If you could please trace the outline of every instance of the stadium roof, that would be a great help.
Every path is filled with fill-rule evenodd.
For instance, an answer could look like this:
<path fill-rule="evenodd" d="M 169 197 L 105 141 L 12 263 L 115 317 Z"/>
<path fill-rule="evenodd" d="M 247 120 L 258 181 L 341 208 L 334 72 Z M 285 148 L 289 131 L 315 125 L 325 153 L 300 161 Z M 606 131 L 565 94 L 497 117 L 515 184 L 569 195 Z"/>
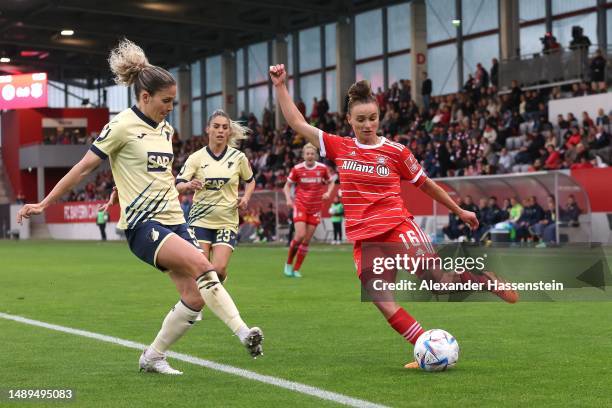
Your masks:
<path fill-rule="evenodd" d="M 0 72 L 9 73 L 47 71 L 51 79 L 90 78 L 108 78 L 110 74 L 106 60 L 109 49 L 125 36 L 142 46 L 153 64 L 170 67 L 249 44 L 271 39 L 276 35 L 335 21 L 344 16 L 400 2 L 379 0 L 229 0 L 214 1 L 173 0 L 3 0 L 0 15 L 0 56 L 11 58 L 10 63 L 0 64 Z M 74 35 L 64 36 L 59 33 L 63 30 L 74 30 Z"/>

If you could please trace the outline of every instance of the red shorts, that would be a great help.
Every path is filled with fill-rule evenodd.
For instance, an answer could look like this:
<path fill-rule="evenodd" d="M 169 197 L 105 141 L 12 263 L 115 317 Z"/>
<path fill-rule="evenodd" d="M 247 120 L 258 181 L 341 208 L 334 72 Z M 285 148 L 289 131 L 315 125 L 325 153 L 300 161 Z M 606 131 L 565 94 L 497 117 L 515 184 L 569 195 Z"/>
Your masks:
<path fill-rule="evenodd" d="M 294 206 L 293 213 L 293 222 L 294 224 L 298 222 L 303 222 L 310 225 L 317 226 L 320 222 L 320 211 L 315 213 L 310 213 L 306 211 L 303 207 Z"/>
<path fill-rule="evenodd" d="M 411 257 L 436 254 L 434 247 L 426 233 L 422 231 L 420 227 L 416 224 L 412 218 L 409 218 L 392 229 L 380 235 L 362 240 L 356 241 L 354 245 L 353 255 L 358 277 L 361 277 L 362 247 L 362 243 L 403 243 L 402 247 L 407 255 Z"/>

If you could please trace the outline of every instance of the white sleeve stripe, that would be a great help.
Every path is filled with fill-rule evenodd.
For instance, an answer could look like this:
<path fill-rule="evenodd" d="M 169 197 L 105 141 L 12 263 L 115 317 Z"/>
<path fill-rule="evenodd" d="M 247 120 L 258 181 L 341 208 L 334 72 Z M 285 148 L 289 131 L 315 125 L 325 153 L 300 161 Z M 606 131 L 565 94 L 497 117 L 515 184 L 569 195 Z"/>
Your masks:
<path fill-rule="evenodd" d="M 410 180 L 410 183 L 416 183 L 421 176 L 424 172 L 422 168 L 420 170 L 414 178 Z"/>
<path fill-rule="evenodd" d="M 323 132 L 320 128 L 318 133 L 320 148 L 320 153 L 321 157 L 325 157 L 326 155 L 325 146 L 323 136 Z"/>

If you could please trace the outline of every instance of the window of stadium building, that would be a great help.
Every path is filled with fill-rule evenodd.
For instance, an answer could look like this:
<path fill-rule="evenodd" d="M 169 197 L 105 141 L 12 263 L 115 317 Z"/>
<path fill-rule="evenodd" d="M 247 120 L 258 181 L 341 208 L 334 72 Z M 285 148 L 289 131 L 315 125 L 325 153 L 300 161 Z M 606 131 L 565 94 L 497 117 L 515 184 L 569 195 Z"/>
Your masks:
<path fill-rule="evenodd" d="M 546 4 L 545 0 L 519 0 L 519 18 L 520 22 L 528 21 L 537 19 L 544 18 L 546 14 Z"/>
<path fill-rule="evenodd" d="M 327 24 L 325 27 L 325 63 L 326 67 L 330 67 L 336 65 L 336 24 Z"/>
<path fill-rule="evenodd" d="M 371 85 L 372 90 L 375 92 L 380 88 L 382 89 L 384 87 L 383 68 L 383 60 L 377 60 L 375 61 L 358 64 L 356 67 L 356 79 L 357 81 L 365 79 L 369 80 Z"/>
<path fill-rule="evenodd" d="M 467 0 L 462 0 L 462 15 L 463 19 L 462 24 L 463 35 L 467 35 L 498 28 L 498 1 Z"/>
<path fill-rule="evenodd" d="M 254 84 L 268 81 L 268 69 L 269 65 L 268 60 L 268 43 L 265 42 L 260 43 L 248 46 L 248 84 Z"/>
<path fill-rule="evenodd" d="M 321 31 L 319 26 L 300 31 L 299 34 L 299 72 L 305 72 L 315 70 L 321 68 L 321 37 L 320 35 Z"/>
<path fill-rule="evenodd" d="M 201 62 L 197 61 L 191 64 L 191 95 L 193 98 L 200 97 L 202 93 L 201 76 Z"/>
<path fill-rule="evenodd" d="M 581 9 L 593 7 L 597 6 L 597 0 L 552 0 L 552 11 L 553 15 L 565 13 Z"/>
<path fill-rule="evenodd" d="M 401 79 L 410 79 L 411 68 L 410 65 L 410 54 L 402 54 L 394 57 L 390 57 L 388 61 L 388 86 L 390 86 L 395 82 L 397 82 Z"/>
<path fill-rule="evenodd" d="M 433 87 L 433 95 L 447 94 L 457 92 L 458 88 L 457 65 L 457 47 L 454 43 L 449 45 L 434 47 L 428 49 L 428 76 L 431 78 Z"/>
<path fill-rule="evenodd" d="M 382 55 L 383 51 L 382 20 L 382 9 L 379 9 L 356 15 L 355 20 L 355 56 L 357 60 L 368 58 L 373 56 Z"/>
<path fill-rule="evenodd" d="M 492 58 L 499 58 L 499 34 L 494 35 L 474 38 L 474 39 L 463 42 L 464 68 L 464 81 L 470 73 L 475 74 L 477 64 L 480 63 L 489 72 L 491 65 Z"/>
<path fill-rule="evenodd" d="M 201 136 L 203 132 L 202 109 L 202 103 L 201 99 L 197 99 L 192 101 L 192 113 L 191 111 L 192 119 L 192 136 Z"/>
<path fill-rule="evenodd" d="M 427 42 L 430 43 L 441 41 L 456 37 L 456 30 L 451 22 L 455 17 L 455 0 L 426 0 L 426 13 L 427 35 Z"/>
<path fill-rule="evenodd" d="M 206 59 L 206 94 L 221 92 L 221 56 L 217 55 Z"/>

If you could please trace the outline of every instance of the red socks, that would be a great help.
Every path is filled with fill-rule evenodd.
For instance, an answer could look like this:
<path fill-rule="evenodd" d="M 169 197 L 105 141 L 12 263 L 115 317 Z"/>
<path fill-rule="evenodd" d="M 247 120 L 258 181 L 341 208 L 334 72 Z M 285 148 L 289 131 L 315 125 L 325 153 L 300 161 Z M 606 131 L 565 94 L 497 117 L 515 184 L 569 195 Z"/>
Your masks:
<path fill-rule="evenodd" d="M 414 345 L 420 335 L 424 333 L 424 331 L 420 324 L 409 314 L 401 307 L 388 319 L 388 322 L 394 330 L 395 330 L 403 337 L 407 340 Z"/>
<path fill-rule="evenodd" d="M 295 271 L 299 271 L 304 260 L 308 252 L 308 244 L 304 244 L 300 245 L 298 250 L 297 253 L 296 264 L 295 262 L 294 269 Z"/>
<path fill-rule="evenodd" d="M 287 264 L 292 264 L 293 262 L 294 257 L 297 252 L 299 245 L 295 240 L 292 240 L 290 243 L 287 261 Z"/>

